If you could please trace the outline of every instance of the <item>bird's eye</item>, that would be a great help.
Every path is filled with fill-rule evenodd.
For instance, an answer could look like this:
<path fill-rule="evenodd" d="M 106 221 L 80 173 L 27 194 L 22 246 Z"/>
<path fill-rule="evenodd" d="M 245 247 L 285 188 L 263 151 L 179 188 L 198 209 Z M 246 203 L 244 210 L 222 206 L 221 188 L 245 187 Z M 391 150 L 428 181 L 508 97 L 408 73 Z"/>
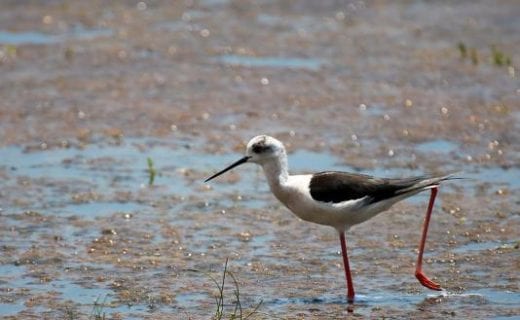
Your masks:
<path fill-rule="evenodd" d="M 265 152 L 269 150 L 270 148 L 271 147 L 264 145 L 266 144 L 254 144 L 252 148 L 252 151 L 257 154 Z"/>
<path fill-rule="evenodd" d="M 253 144 L 252 151 L 255 153 L 260 153 L 262 152 L 264 148 L 260 145 L 259 144 L 255 144 L 254 146 Z"/>

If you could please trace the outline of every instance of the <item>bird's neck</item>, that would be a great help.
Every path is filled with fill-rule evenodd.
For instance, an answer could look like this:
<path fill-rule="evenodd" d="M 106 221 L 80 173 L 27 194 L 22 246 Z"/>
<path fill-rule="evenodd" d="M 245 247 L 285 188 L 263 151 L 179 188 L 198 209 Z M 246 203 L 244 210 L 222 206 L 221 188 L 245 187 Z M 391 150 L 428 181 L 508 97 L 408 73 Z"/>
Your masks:
<path fill-rule="evenodd" d="M 267 162 L 262 165 L 263 169 L 269 185 L 272 191 L 274 192 L 279 189 L 284 185 L 287 180 L 289 175 L 288 170 L 288 163 L 286 154 L 284 153 L 278 158 L 272 161 Z"/>

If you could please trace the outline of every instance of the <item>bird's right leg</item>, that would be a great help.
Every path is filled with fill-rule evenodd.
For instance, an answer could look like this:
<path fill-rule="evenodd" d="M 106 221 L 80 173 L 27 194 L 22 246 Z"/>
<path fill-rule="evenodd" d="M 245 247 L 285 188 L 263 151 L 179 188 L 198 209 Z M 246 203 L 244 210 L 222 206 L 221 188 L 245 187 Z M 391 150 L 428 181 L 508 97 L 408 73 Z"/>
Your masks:
<path fill-rule="evenodd" d="M 435 199 L 438 191 L 438 187 L 431 188 L 431 194 L 428 208 L 425 219 L 423 224 L 423 228 L 421 240 L 419 246 L 419 252 L 417 260 L 416 267 L 415 275 L 416 277 L 422 285 L 430 289 L 440 291 L 442 290 L 441 286 L 435 282 L 431 280 L 423 273 L 422 268 L 422 261 L 425 245 L 429 223 Z"/>
<path fill-rule="evenodd" d="M 344 231 L 340 231 L 340 240 L 343 260 L 346 279 L 347 285 L 347 302 L 351 304 L 354 300 L 355 293 L 349 264 L 347 252 L 347 248 L 346 244 L 345 233 Z"/>

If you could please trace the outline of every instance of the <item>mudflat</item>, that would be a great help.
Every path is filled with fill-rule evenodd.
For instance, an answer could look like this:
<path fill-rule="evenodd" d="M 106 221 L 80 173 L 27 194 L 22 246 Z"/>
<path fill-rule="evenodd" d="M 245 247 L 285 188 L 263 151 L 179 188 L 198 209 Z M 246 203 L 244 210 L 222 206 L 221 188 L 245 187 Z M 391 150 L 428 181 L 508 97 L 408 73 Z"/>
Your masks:
<path fill-rule="evenodd" d="M 462 318 L 512 319 L 520 314 L 520 254 L 520 91 L 518 71 L 520 40 L 520 7 L 516 1 L 411 2 L 407 1 L 245 1 L 207 0 L 177 2 L 80 1 L 4 2 L 0 14 L 0 314 L 4 319 L 206 319 L 216 316 L 258 319 L 389 318 L 403 319 Z M 278 138 L 288 147 L 290 171 L 300 173 L 334 169 L 389 177 L 454 172 L 467 179 L 451 181 L 440 187 L 426 246 L 424 271 L 447 290 L 440 293 L 423 288 L 412 275 L 428 194 L 418 195 L 346 233 L 358 300 L 348 306 L 339 243 L 334 229 L 302 222 L 276 201 L 269 191 L 261 171 L 254 166 L 243 166 L 205 185 L 202 180 L 240 157 L 249 138 L 264 133 Z M 226 273 L 223 291 L 218 290 Z"/>

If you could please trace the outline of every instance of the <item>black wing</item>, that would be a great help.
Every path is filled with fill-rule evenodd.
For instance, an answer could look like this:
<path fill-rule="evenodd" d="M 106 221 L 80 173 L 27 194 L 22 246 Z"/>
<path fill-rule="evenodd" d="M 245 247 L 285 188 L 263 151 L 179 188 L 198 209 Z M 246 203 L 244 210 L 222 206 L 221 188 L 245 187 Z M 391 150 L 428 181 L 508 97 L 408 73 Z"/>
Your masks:
<path fill-rule="evenodd" d="M 310 182 L 310 193 L 313 199 L 319 201 L 337 203 L 350 200 L 360 199 L 364 197 L 368 197 L 369 204 L 400 195 L 404 190 L 405 194 L 409 189 L 414 190 L 413 186 L 428 178 L 426 177 L 416 177 L 401 179 L 395 179 L 377 178 L 366 175 L 342 172 L 329 171 L 318 173 L 313 175 Z M 421 188 L 426 187 L 421 184 Z"/>

